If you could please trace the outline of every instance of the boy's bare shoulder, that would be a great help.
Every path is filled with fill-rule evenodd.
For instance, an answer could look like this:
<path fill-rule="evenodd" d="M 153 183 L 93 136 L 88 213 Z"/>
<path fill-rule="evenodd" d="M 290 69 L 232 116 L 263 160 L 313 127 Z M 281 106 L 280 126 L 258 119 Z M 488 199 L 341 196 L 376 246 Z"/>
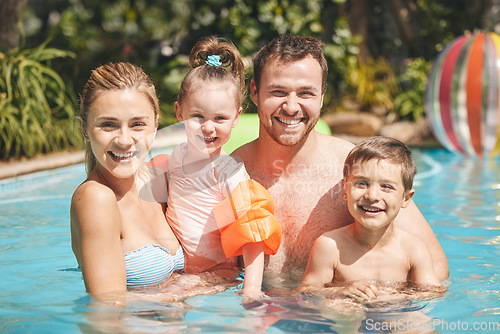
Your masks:
<path fill-rule="evenodd" d="M 338 243 L 343 241 L 350 237 L 351 233 L 350 233 L 352 226 L 348 225 L 343 227 L 336 229 L 331 230 L 321 235 L 317 240 L 322 239 L 324 243 L 331 243 L 336 245 Z"/>
<path fill-rule="evenodd" d="M 426 244 L 422 240 L 418 238 L 406 231 L 400 228 L 395 227 L 395 231 L 397 231 L 398 244 L 402 250 L 406 250 L 408 254 L 413 255 L 418 255 L 422 250 L 428 251 Z"/>
<path fill-rule="evenodd" d="M 312 247 L 310 257 L 313 257 L 317 259 L 322 258 L 326 256 L 335 262 L 338 257 L 340 253 L 338 244 L 336 238 L 331 234 L 332 230 L 319 236 L 315 241 Z"/>
<path fill-rule="evenodd" d="M 323 236 L 326 236 L 332 238 L 336 238 L 345 236 L 349 234 L 351 234 L 350 233 L 352 229 L 352 224 L 348 224 L 350 225 L 345 226 L 335 229 L 329 231 L 324 233 Z"/>

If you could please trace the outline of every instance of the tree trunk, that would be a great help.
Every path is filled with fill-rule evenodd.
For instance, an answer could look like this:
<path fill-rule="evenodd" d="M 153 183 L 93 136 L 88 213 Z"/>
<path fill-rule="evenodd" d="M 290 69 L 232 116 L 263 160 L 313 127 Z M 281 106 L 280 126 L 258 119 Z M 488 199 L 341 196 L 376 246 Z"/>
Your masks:
<path fill-rule="evenodd" d="M 25 5 L 27 0 L 0 0 L 0 49 L 8 50 L 20 45 L 20 30 L 19 28 L 21 12 Z"/>
<path fill-rule="evenodd" d="M 349 29 L 353 35 L 360 35 L 362 39 L 359 56 L 362 61 L 366 62 L 369 57 L 371 57 L 369 46 L 370 32 L 369 34 L 370 26 L 370 17 L 367 0 L 353 0 L 350 4 L 348 20 Z"/>
<path fill-rule="evenodd" d="M 498 34 L 500 34 L 500 19 L 499 15 L 500 7 L 500 0 L 490 0 L 490 5 L 488 10 L 486 11 L 485 16 L 485 28 Z"/>
<path fill-rule="evenodd" d="M 419 31 L 421 27 L 417 23 L 414 17 L 417 11 L 417 6 L 414 1 L 394 0 L 388 1 L 389 7 L 391 9 L 392 15 L 399 29 L 399 33 L 403 43 L 404 48 L 407 54 L 408 54 L 411 49 L 415 47 L 415 41 L 418 36 Z"/>

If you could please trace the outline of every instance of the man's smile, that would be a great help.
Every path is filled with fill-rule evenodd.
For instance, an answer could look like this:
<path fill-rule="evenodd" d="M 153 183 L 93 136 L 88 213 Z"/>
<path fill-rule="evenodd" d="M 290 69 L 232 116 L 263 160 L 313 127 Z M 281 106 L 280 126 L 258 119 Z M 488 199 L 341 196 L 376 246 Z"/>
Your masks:
<path fill-rule="evenodd" d="M 288 125 L 294 125 L 298 124 L 306 119 L 304 118 L 300 118 L 292 119 L 284 118 L 277 116 L 274 118 L 279 122 Z"/>

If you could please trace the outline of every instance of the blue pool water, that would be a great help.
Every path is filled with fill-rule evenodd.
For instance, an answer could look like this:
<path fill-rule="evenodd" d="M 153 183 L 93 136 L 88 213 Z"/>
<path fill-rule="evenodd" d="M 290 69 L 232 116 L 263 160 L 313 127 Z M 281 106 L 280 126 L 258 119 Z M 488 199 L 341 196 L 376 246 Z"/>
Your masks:
<path fill-rule="evenodd" d="M 378 332 L 400 332 L 405 329 L 421 332 L 430 328 L 443 333 L 471 332 L 500 332 L 500 203 L 500 160 L 480 161 L 469 160 L 443 150 L 414 150 L 419 173 L 415 183 L 416 193 L 414 199 L 434 230 L 448 258 L 450 268 L 449 289 L 444 297 L 376 307 L 363 313 L 334 310 L 318 306 L 321 302 L 318 297 L 306 296 L 275 297 L 243 307 L 236 288 L 214 295 L 191 297 L 183 304 L 175 304 L 146 301 L 133 303 L 124 311 L 116 312 L 93 302 L 85 293 L 82 278 L 70 248 L 69 207 L 71 194 L 85 176 L 83 164 L 33 174 L 0 182 L 0 333 L 13 333 L 144 332 L 196 332 L 209 333 L 262 332 L 271 333 L 324 332 L 361 333 Z"/>

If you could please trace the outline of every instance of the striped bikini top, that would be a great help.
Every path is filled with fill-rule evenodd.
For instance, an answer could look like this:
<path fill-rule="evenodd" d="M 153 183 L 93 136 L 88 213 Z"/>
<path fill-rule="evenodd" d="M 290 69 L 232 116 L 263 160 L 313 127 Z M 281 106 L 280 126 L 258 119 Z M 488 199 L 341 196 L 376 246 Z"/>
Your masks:
<path fill-rule="evenodd" d="M 183 269 L 185 263 L 183 250 L 180 245 L 173 257 L 168 250 L 160 245 L 153 244 L 149 244 L 145 246 L 129 252 L 125 254 L 125 258 L 127 282 L 127 288 L 134 288 L 158 285 L 162 283 L 169 278 L 174 271 Z"/>

